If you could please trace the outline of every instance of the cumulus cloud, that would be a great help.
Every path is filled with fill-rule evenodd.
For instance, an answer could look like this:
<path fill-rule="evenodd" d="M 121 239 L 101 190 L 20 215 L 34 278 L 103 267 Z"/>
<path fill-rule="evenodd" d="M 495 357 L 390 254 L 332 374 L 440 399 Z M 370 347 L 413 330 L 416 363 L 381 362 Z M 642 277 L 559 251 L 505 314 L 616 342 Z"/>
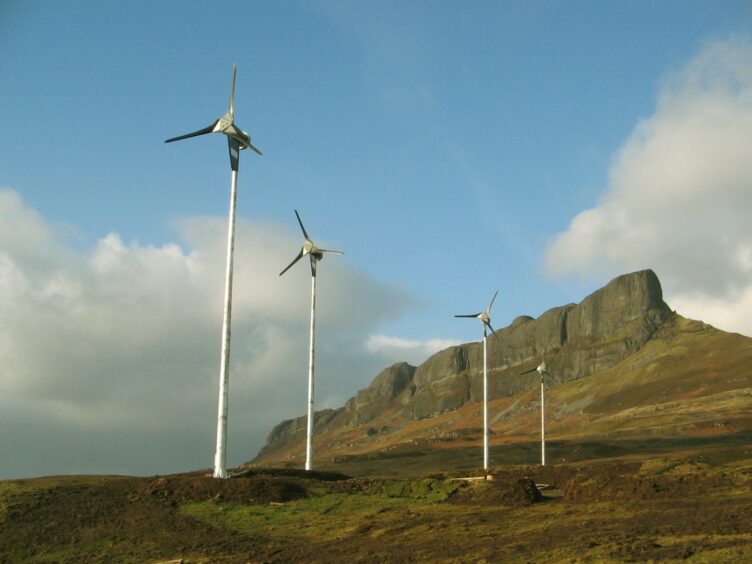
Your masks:
<path fill-rule="evenodd" d="M 390 357 L 399 357 L 412 364 L 416 365 L 422 363 L 430 356 L 439 351 L 449 347 L 459 345 L 462 341 L 447 339 L 431 339 L 424 341 L 413 340 L 382 335 L 372 335 L 367 340 L 365 344 L 366 350 L 372 353 L 385 354 Z"/>
<path fill-rule="evenodd" d="M 177 241 L 156 247 L 123 240 L 116 232 L 104 236 L 89 252 L 76 251 L 59 230 L 26 205 L 15 191 L 0 191 L 0 477 L 89 472 L 164 473 L 211 466 L 213 458 L 224 276 L 226 218 L 189 217 L 176 222 Z M 276 422 L 305 413 L 310 282 L 310 271 L 304 262 L 281 278 L 277 274 L 296 253 L 301 242 L 294 226 L 239 220 L 237 226 L 230 389 L 229 464 L 238 464 L 253 457 Z M 365 344 L 371 334 L 418 303 L 406 291 L 377 280 L 348 264 L 344 257 L 328 258 L 320 265 L 317 292 L 317 405 L 335 407 L 364 385 L 388 362 L 400 361 L 388 351 L 369 352 Z"/>
<path fill-rule="evenodd" d="M 752 136 L 752 40 L 735 38 L 707 43 L 684 68 L 668 76 L 662 82 L 654 115 L 639 122 L 613 160 L 605 193 L 596 207 L 577 214 L 566 231 L 555 236 L 545 254 L 546 271 L 555 276 L 605 277 L 643 268 L 653 268 L 662 280 L 667 301 L 686 315 L 699 318 L 725 329 L 752 334 L 752 160 L 749 149 Z"/>

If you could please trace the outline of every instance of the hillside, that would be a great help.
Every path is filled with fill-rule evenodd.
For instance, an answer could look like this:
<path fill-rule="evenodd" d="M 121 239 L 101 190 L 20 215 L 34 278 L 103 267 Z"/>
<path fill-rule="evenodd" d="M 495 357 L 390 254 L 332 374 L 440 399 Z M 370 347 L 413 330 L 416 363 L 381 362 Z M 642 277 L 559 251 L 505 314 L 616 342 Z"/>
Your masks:
<path fill-rule="evenodd" d="M 516 462 L 534 462 L 539 429 L 538 376 L 519 374 L 536 366 L 545 356 L 551 375 L 547 382 L 547 426 L 554 461 L 574 456 L 564 444 L 598 441 L 620 451 L 632 444 L 634 449 L 645 448 L 645 440 L 664 441 L 681 438 L 736 440 L 752 429 L 752 339 L 722 331 L 672 312 L 663 299 L 659 280 L 651 270 L 620 276 L 578 303 L 554 308 L 535 319 L 522 315 L 489 339 L 489 411 L 493 464 L 514 456 L 515 445 L 529 445 L 527 457 L 517 457 Z M 339 409 L 316 412 L 315 456 L 321 467 L 335 467 L 347 457 L 385 458 L 400 452 L 401 464 L 412 454 L 443 458 L 438 451 L 448 449 L 459 451 L 481 445 L 482 413 L 482 343 L 470 343 L 440 351 L 417 368 L 404 363 L 389 367 Z M 267 444 L 252 463 L 297 465 L 303 462 L 304 417 L 279 423 L 270 433 Z"/>

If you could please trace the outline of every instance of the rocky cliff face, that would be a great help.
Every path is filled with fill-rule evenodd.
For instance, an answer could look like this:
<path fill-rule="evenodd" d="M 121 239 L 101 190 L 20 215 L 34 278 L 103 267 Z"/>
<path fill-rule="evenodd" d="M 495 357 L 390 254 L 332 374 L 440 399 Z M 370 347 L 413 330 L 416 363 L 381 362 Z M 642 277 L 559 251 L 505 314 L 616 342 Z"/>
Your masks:
<path fill-rule="evenodd" d="M 346 403 L 344 415 L 350 424 L 362 424 L 370 421 L 385 409 L 411 385 L 416 367 L 403 362 L 394 365 L 384 370 L 376 376 L 368 388 L 361 390 Z M 408 398 L 413 392 L 408 390 Z"/>
<path fill-rule="evenodd" d="M 580 302 L 548 310 L 537 319 L 522 315 L 487 339 L 490 399 L 514 395 L 537 384 L 534 378 L 518 375 L 525 370 L 534 367 L 545 357 L 555 382 L 563 382 L 587 376 L 616 364 L 641 348 L 672 313 L 663 300 L 660 281 L 650 269 L 618 277 Z M 482 400 L 483 342 L 465 344 L 440 351 L 417 368 L 404 363 L 397 364 L 381 372 L 366 389 L 360 391 L 339 410 L 327 410 L 317 413 L 316 432 L 338 426 L 355 426 L 367 423 L 388 410 L 410 419 L 428 418 L 461 407 L 465 402 Z M 305 417 L 279 423 L 273 430 L 260 455 L 305 439 Z"/>
<path fill-rule="evenodd" d="M 550 309 L 535 320 L 523 315 L 488 339 L 489 394 L 491 398 L 513 395 L 531 386 L 530 378 L 517 376 L 493 377 L 497 373 L 519 365 L 521 370 L 538 364 L 545 356 L 557 383 L 589 375 L 614 365 L 643 346 L 671 312 L 663 301 L 661 287 L 657 277 L 650 269 L 618 277 L 579 303 Z M 441 351 L 417 368 L 414 378 L 415 392 L 407 408 L 414 419 L 430 417 L 447 410 L 455 409 L 467 401 L 482 399 L 483 343 L 471 343 Z"/>
<path fill-rule="evenodd" d="M 273 428 L 267 439 L 267 443 L 259 452 L 257 457 L 261 457 L 269 453 L 296 443 L 300 441 L 305 442 L 306 434 L 306 415 L 293 419 L 283 421 Z M 314 412 L 314 429 L 320 432 L 328 429 L 333 419 L 345 409 L 343 407 L 338 409 L 327 409 Z"/>

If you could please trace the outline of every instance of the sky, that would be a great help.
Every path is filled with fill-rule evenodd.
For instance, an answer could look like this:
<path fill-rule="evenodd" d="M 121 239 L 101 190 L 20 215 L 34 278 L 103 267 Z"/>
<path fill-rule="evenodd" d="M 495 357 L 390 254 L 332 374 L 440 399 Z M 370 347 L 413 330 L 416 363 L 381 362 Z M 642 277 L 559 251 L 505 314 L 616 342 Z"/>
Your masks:
<path fill-rule="evenodd" d="M 384 368 L 400 360 L 417 364 L 444 347 L 481 338 L 481 325 L 452 315 L 482 311 L 498 288 L 491 321 L 499 329 L 519 315 L 538 316 L 551 307 L 579 301 L 617 275 L 650 267 L 659 275 L 667 303 L 680 314 L 752 336 L 752 1 L 598 1 L 300 1 L 264 2 L 0 0 L 0 224 L 0 478 L 71 473 L 165 474 L 213 465 L 230 172 L 225 139 L 215 134 L 165 145 L 164 139 L 205 127 L 226 112 L 233 63 L 238 65 L 234 117 L 264 155 L 242 152 L 239 173 L 230 388 L 228 464 L 236 465 L 253 458 L 276 422 L 305 414 L 311 272 L 304 262 L 278 277 L 303 244 L 294 209 L 317 244 L 346 252 L 320 262 L 317 286 L 316 408 L 340 406 Z"/>

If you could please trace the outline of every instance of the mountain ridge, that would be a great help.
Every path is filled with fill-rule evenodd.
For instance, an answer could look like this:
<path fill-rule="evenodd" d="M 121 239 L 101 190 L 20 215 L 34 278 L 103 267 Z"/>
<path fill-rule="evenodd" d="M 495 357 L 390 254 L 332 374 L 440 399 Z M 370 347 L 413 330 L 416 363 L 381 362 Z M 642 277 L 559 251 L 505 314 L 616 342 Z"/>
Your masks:
<path fill-rule="evenodd" d="M 652 270 L 644 270 L 617 277 L 576 304 L 551 308 L 536 319 L 520 315 L 488 340 L 489 400 L 492 406 L 490 424 L 496 440 L 512 440 L 521 433 L 506 428 L 513 419 L 529 434 L 535 429 L 522 424 L 528 414 L 519 407 L 524 398 L 528 407 L 536 405 L 534 396 L 528 397 L 538 380 L 520 373 L 536 366 L 545 357 L 551 376 L 548 382 L 553 391 L 573 382 L 608 373 L 632 357 L 635 363 L 650 363 L 650 355 L 640 354 L 651 341 L 666 343 L 690 339 L 687 335 L 704 331 L 702 341 L 721 334 L 718 346 L 723 348 L 731 335 L 701 323 L 686 320 L 671 310 L 663 300 L 660 282 Z M 475 342 L 450 347 L 436 353 L 419 366 L 398 363 L 381 371 L 367 388 L 361 390 L 341 408 L 318 412 L 315 420 L 316 450 L 319 457 L 332 457 L 351 452 L 368 452 L 445 434 L 448 443 L 477 442 L 482 420 L 475 415 L 482 401 L 482 343 Z M 301 417 L 281 422 L 272 431 L 253 463 L 296 463 L 298 446 L 305 434 L 305 419 Z M 589 419 L 583 411 L 590 404 L 583 395 L 569 404 L 559 416 L 572 424 Z M 742 349 L 752 361 L 752 339 L 738 335 Z M 692 344 L 693 349 L 702 350 L 701 344 Z M 555 415 L 551 423 L 555 431 L 557 424 Z M 555 409 L 555 392 L 551 397 Z"/>

